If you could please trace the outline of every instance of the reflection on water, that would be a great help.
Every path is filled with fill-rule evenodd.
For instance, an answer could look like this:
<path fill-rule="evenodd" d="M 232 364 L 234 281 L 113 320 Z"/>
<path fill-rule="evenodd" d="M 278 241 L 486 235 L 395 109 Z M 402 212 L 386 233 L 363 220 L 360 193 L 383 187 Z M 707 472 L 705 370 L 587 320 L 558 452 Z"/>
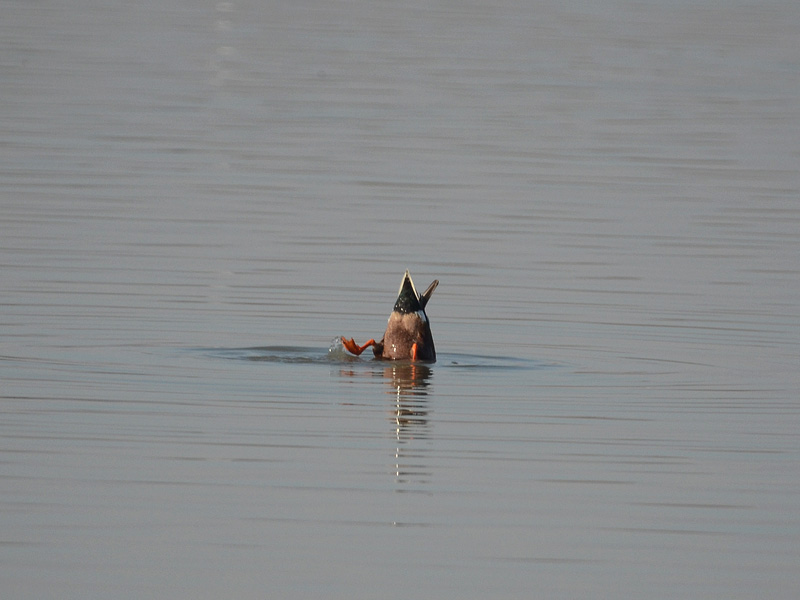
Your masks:
<path fill-rule="evenodd" d="M 430 365 L 405 362 L 390 362 L 375 360 L 351 359 L 351 367 L 338 367 L 337 372 L 340 377 L 352 378 L 362 376 L 381 376 L 389 389 L 384 391 L 391 399 L 390 419 L 397 445 L 394 455 L 395 462 L 394 469 L 399 491 L 407 491 L 412 487 L 417 487 L 430 482 L 431 473 L 430 467 L 424 464 L 425 448 L 420 447 L 419 442 L 429 440 L 431 436 L 431 424 L 429 420 L 428 396 L 432 383 L 433 370 Z M 383 404 L 382 397 L 376 397 L 374 402 Z"/>
<path fill-rule="evenodd" d="M 432 383 L 433 368 L 429 365 L 404 362 L 389 362 L 372 359 L 367 360 L 357 359 L 349 361 L 351 366 L 339 366 L 336 370 L 337 376 L 346 378 L 369 377 L 382 377 L 389 389 L 383 391 L 390 399 L 391 409 L 389 413 L 396 445 L 394 453 L 394 473 L 399 491 L 419 491 L 429 484 L 432 473 L 429 465 L 425 464 L 427 447 L 419 445 L 430 440 L 432 426 L 429 419 L 428 396 Z M 384 407 L 384 397 L 379 396 L 374 399 L 376 405 Z"/>
<path fill-rule="evenodd" d="M 384 377 L 392 389 L 386 393 L 393 397 L 394 405 L 392 416 L 397 444 L 395 455 L 395 474 L 399 491 L 405 491 L 430 482 L 432 473 L 429 465 L 425 464 L 425 449 L 419 447 L 418 442 L 429 439 L 431 435 L 431 426 L 428 415 L 428 395 L 432 377 L 432 369 L 428 365 L 418 364 L 396 364 L 383 368 Z"/>
<path fill-rule="evenodd" d="M 397 434 L 398 441 L 424 437 L 422 429 L 414 427 L 420 425 L 424 426 L 427 422 L 427 414 L 426 405 L 432 372 L 429 366 L 421 364 L 397 364 L 383 368 L 384 377 L 391 386 L 395 402 L 395 420 L 398 427 Z"/>

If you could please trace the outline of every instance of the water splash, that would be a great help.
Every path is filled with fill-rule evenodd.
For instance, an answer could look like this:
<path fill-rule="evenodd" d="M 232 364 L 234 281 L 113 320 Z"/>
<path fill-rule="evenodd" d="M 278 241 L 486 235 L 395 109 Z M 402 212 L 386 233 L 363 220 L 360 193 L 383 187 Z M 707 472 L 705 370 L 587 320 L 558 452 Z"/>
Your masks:
<path fill-rule="evenodd" d="M 332 360 L 345 360 L 351 357 L 348 355 L 343 345 L 342 340 L 340 336 L 336 336 L 331 342 L 328 351 L 328 357 Z"/>

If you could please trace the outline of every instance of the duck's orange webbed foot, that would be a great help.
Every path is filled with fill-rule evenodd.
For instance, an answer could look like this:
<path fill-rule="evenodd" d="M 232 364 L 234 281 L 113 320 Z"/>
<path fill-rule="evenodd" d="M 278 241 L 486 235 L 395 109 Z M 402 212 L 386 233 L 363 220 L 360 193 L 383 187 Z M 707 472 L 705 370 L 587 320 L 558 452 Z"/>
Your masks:
<path fill-rule="evenodd" d="M 364 350 L 370 346 L 372 346 L 376 343 L 374 339 L 371 339 L 362 346 L 359 346 L 352 337 L 349 341 L 343 337 L 341 339 L 344 346 L 349 352 L 357 356 L 359 356 Z"/>

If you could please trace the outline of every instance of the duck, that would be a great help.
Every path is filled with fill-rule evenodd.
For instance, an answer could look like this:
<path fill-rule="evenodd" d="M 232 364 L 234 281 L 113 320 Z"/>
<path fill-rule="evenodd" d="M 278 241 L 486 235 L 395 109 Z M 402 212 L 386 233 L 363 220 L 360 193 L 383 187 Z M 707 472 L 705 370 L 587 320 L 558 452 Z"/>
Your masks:
<path fill-rule="evenodd" d="M 383 360 L 407 360 L 428 362 L 432 363 L 436 361 L 436 352 L 429 321 L 425 309 L 431 296 L 439 283 L 438 279 L 433 281 L 422 294 L 418 293 L 408 270 L 406 270 L 401 283 L 396 301 L 389 317 L 387 327 L 383 337 L 378 343 L 373 338 L 362 345 L 358 345 L 353 338 L 347 339 L 342 335 L 341 339 L 346 351 L 358 356 L 371 345 L 375 358 Z"/>

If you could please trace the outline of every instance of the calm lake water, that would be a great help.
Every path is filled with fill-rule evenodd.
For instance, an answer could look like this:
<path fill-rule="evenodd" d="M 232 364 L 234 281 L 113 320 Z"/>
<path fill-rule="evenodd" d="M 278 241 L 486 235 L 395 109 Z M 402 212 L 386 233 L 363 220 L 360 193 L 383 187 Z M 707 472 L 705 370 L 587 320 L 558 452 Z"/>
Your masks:
<path fill-rule="evenodd" d="M 737 1 L 381 2 L 354 0 L 99 3 L 2 1 L 0 46 L 0 593 L 4 599 L 197 598 L 547 598 L 795 598 L 800 583 L 800 5 L 796 0 Z M 335 336 L 380 337 L 406 267 L 421 287 L 441 279 L 428 309 L 440 359 L 435 365 L 386 364 L 329 351 Z"/>

